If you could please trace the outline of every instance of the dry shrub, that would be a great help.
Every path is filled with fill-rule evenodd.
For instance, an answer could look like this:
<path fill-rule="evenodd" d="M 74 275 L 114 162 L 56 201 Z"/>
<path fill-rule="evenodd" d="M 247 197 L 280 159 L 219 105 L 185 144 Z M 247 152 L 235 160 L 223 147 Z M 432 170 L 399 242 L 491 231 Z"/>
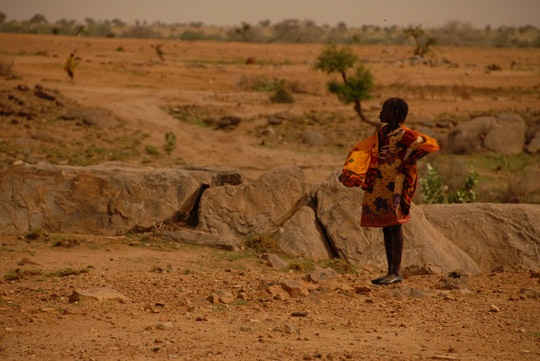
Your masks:
<path fill-rule="evenodd" d="M 297 80 L 287 80 L 285 84 L 285 87 L 289 92 L 299 94 L 308 94 L 309 92 L 308 88 L 305 82 L 304 82 Z"/>
<path fill-rule="evenodd" d="M 288 90 L 281 86 L 282 87 L 278 87 L 270 98 L 270 101 L 274 103 L 294 103 L 295 101 L 294 97 L 291 94 Z"/>
<path fill-rule="evenodd" d="M 508 180 L 505 188 L 501 192 L 498 198 L 499 201 L 503 203 L 540 203 L 540 184 L 538 180 L 540 176 L 540 169 L 537 168 L 522 175 L 512 175 Z"/>
<path fill-rule="evenodd" d="M 13 68 L 14 62 L 9 60 L 4 59 L 0 59 L 0 76 L 8 76 L 13 75 Z"/>
<path fill-rule="evenodd" d="M 274 252 L 278 252 L 279 248 L 277 240 L 271 235 L 267 234 L 254 234 L 249 236 L 246 242 L 246 246 L 254 250 L 258 253 Z"/>
<path fill-rule="evenodd" d="M 245 91 L 274 91 L 281 87 L 285 88 L 289 93 L 306 94 L 310 92 L 305 82 L 297 80 L 289 80 L 274 78 L 270 79 L 263 75 L 243 75 L 237 80 L 236 85 L 237 89 Z"/>

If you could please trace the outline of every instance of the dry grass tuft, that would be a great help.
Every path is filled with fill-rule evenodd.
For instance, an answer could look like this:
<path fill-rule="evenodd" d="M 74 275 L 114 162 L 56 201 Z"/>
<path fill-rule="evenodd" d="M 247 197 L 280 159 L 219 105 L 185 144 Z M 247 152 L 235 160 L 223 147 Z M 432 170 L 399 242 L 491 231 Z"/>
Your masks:
<path fill-rule="evenodd" d="M 7 77 L 13 75 L 13 70 L 14 62 L 10 60 L 2 59 L 0 59 L 0 76 L 5 76 Z"/>

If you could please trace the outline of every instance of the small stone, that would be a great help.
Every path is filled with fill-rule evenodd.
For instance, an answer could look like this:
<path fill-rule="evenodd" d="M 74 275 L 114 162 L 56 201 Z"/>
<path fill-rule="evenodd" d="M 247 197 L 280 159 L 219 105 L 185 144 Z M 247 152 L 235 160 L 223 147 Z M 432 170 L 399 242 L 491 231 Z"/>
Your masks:
<path fill-rule="evenodd" d="M 294 317 L 306 317 L 308 316 L 308 312 L 304 311 L 295 311 L 297 312 L 293 312 L 290 314 Z"/>
<path fill-rule="evenodd" d="M 435 287 L 437 289 L 449 290 L 460 289 L 468 288 L 470 281 L 469 276 L 460 271 L 455 271 L 449 273 L 441 278 Z"/>
<path fill-rule="evenodd" d="M 308 274 L 304 279 L 307 281 L 314 282 L 318 282 L 330 280 L 333 280 L 337 278 L 337 274 L 335 270 L 329 267 L 324 269 L 316 270 Z"/>
<path fill-rule="evenodd" d="M 509 298 L 509 300 L 514 301 L 518 301 L 520 300 L 520 296 L 516 294 L 511 294 Z"/>
<path fill-rule="evenodd" d="M 216 290 L 216 295 L 218 296 L 218 300 L 223 303 L 226 304 L 233 302 L 235 299 L 234 295 L 231 293 L 225 290 Z"/>
<path fill-rule="evenodd" d="M 173 329 L 173 323 L 171 322 L 161 322 L 155 325 L 156 329 L 163 330 L 165 331 Z"/>
<path fill-rule="evenodd" d="M 219 296 L 215 293 L 207 297 L 207 299 L 210 303 L 214 304 L 219 303 Z"/>
<path fill-rule="evenodd" d="M 500 310 L 497 306 L 493 305 L 491 305 L 490 308 L 490 312 L 500 312 Z"/>
<path fill-rule="evenodd" d="M 504 266 L 502 265 L 496 267 L 490 272 L 495 273 L 504 273 L 506 270 Z"/>
<path fill-rule="evenodd" d="M 274 125 L 278 125 L 282 123 L 283 122 L 283 118 L 280 118 L 272 115 L 267 118 L 269 124 Z"/>
<path fill-rule="evenodd" d="M 280 258 L 280 257 L 274 254 L 269 253 L 262 256 L 267 261 L 267 265 L 275 269 L 282 269 L 287 267 L 288 263 Z"/>
<path fill-rule="evenodd" d="M 106 301 L 116 301 L 122 303 L 126 303 L 129 299 L 117 291 L 113 289 L 106 287 L 97 288 L 82 290 L 75 290 L 69 298 L 69 303 L 78 302 L 85 300 L 97 301 L 101 302 Z"/>
<path fill-rule="evenodd" d="M 540 278 L 540 271 L 530 271 L 530 274 L 531 278 Z"/>
<path fill-rule="evenodd" d="M 371 288 L 365 285 L 361 286 L 355 286 L 355 292 L 361 294 L 365 294 L 363 295 L 370 293 L 372 291 Z"/>
<path fill-rule="evenodd" d="M 530 288 L 523 288 L 520 290 L 520 294 L 528 298 L 535 299 L 536 299 L 540 298 L 540 291 Z"/>
<path fill-rule="evenodd" d="M 285 280 L 281 282 L 281 285 L 285 291 L 287 291 L 291 297 L 297 297 L 308 296 L 309 292 L 306 285 L 302 281 L 298 280 Z"/>
<path fill-rule="evenodd" d="M 289 299 L 289 293 L 283 289 L 280 285 L 271 285 L 273 286 L 269 286 L 266 290 L 274 299 L 283 300 Z"/>

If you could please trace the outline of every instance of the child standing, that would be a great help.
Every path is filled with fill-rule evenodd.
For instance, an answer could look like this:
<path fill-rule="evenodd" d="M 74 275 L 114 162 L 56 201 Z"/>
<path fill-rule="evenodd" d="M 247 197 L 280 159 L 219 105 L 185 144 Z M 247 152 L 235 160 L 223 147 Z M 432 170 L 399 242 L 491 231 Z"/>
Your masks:
<path fill-rule="evenodd" d="M 402 278 L 400 270 L 404 240 L 401 226 L 410 220 L 410 208 L 417 181 L 416 162 L 430 152 L 436 152 L 439 148 L 435 139 L 405 127 L 403 125 L 408 113 L 408 105 L 402 98 L 390 98 L 384 102 L 379 117 L 382 123 L 387 123 L 377 133 L 355 145 L 349 154 L 339 179 L 347 187 L 362 187 L 364 191 L 361 222 L 361 226 L 368 227 L 382 227 L 386 254 L 388 265 L 388 271 L 386 275 L 371 281 L 375 284 L 386 285 L 401 282 Z"/>

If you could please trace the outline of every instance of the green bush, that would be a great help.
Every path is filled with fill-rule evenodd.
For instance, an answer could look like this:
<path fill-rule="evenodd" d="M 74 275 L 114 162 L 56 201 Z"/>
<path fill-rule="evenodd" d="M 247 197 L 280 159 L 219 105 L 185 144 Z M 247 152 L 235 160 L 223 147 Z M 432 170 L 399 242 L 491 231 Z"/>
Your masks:
<path fill-rule="evenodd" d="M 420 178 L 420 182 L 422 189 L 422 199 L 424 203 L 428 204 L 449 202 L 447 203 L 471 203 L 477 201 L 477 195 L 473 188 L 479 183 L 479 177 L 478 173 L 474 171 L 468 174 L 466 177 L 462 187 L 454 191 L 448 192 L 448 187 L 444 184 L 440 172 L 437 167 L 428 163 L 426 164 L 427 172 L 426 178 Z"/>

